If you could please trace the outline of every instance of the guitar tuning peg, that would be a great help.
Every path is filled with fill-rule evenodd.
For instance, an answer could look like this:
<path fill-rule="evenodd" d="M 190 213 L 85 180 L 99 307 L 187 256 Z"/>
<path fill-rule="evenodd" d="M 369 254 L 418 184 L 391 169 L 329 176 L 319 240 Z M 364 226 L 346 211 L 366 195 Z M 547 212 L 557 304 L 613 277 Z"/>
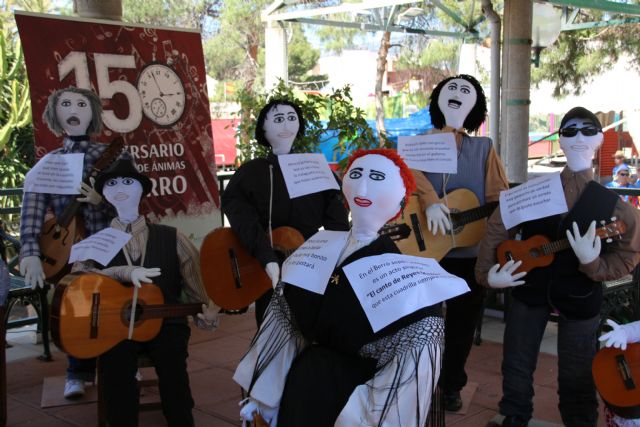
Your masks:
<path fill-rule="evenodd" d="M 603 225 L 605 225 L 605 220 L 600 220 L 600 224 Z"/>
<path fill-rule="evenodd" d="M 607 243 L 611 243 L 613 241 L 612 238 L 607 238 L 606 241 Z"/>
<path fill-rule="evenodd" d="M 612 216 L 611 219 L 611 221 L 617 221 L 617 217 L 616 216 Z"/>

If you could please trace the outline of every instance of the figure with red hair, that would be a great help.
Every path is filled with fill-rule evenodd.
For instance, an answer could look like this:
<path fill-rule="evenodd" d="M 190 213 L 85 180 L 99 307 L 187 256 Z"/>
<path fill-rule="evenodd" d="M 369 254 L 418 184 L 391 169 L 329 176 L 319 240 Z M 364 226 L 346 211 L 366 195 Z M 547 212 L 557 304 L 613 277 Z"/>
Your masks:
<path fill-rule="evenodd" d="M 439 304 L 426 306 L 399 318 L 377 332 L 373 331 L 362 305 L 342 268 L 366 257 L 400 252 L 390 238 L 377 233 L 385 223 L 399 214 L 415 185 L 411 172 L 394 150 L 380 149 L 355 152 L 350 159 L 343 180 L 343 194 L 351 210 L 352 226 L 323 295 L 286 283 L 280 283 L 266 311 L 264 321 L 245 356 L 238 366 L 234 378 L 249 394 L 241 411 L 242 418 L 249 421 L 260 416 L 271 426 L 351 427 L 358 425 L 373 425 L 422 427 L 426 424 L 432 394 L 437 382 L 443 345 L 444 322 Z"/>

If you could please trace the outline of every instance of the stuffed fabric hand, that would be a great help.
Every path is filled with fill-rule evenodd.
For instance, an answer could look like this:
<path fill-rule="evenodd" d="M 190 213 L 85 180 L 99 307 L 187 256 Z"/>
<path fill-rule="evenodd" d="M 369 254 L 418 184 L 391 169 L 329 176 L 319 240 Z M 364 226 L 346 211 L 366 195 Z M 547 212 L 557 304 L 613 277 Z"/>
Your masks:
<path fill-rule="evenodd" d="M 266 265 L 265 270 L 272 282 L 272 286 L 275 290 L 277 284 L 278 284 L 280 277 L 280 268 L 277 262 L 271 262 Z"/>
<path fill-rule="evenodd" d="M 614 320 L 607 320 L 607 324 L 613 328 L 613 330 L 603 335 L 598 339 L 601 341 L 607 341 L 603 344 L 607 347 L 613 347 L 625 350 L 627 343 L 631 343 L 640 342 L 640 321 L 637 321 L 621 325 L 617 324 Z"/>
<path fill-rule="evenodd" d="M 83 182 L 82 181 L 81 186 L 78 190 L 84 197 L 77 198 L 77 201 L 82 202 L 89 203 L 93 205 L 99 205 L 102 201 L 102 196 L 94 189 L 95 179 L 92 177 L 90 177 L 90 181 L 91 185 L 89 185 Z"/>
<path fill-rule="evenodd" d="M 197 316 L 207 327 L 209 329 L 214 329 L 218 327 L 219 320 L 218 317 L 220 309 L 210 298 L 207 304 L 202 304 L 202 313 L 198 313 Z"/>
<path fill-rule="evenodd" d="M 139 288 L 142 282 L 147 283 L 151 283 L 152 279 L 150 278 L 156 277 L 161 275 L 161 271 L 160 268 L 149 268 L 139 267 L 134 269 L 131 273 L 130 282 L 135 286 Z"/>
<path fill-rule="evenodd" d="M 240 418 L 249 422 L 254 422 L 254 414 L 260 414 L 265 421 L 271 426 L 275 426 L 277 421 L 278 408 L 269 407 L 251 398 L 248 398 L 241 401 Z"/>
<path fill-rule="evenodd" d="M 44 275 L 42 264 L 38 256 L 27 256 L 22 258 L 20 262 L 20 274 L 24 276 L 25 282 L 33 289 L 44 286 L 45 274 Z"/>
<path fill-rule="evenodd" d="M 566 231 L 567 238 L 576 256 L 579 260 L 581 264 L 588 264 L 600 256 L 601 244 L 600 238 L 596 234 L 596 222 L 592 221 L 586 233 L 582 236 L 581 236 L 576 222 L 573 222 L 573 235 L 570 230 Z"/>
<path fill-rule="evenodd" d="M 513 273 L 521 266 L 522 261 L 515 262 L 510 260 L 500 269 L 500 264 L 496 264 L 488 271 L 488 282 L 490 287 L 499 289 L 517 286 L 524 284 L 525 280 L 518 280 L 525 276 L 527 272 L 522 272 L 515 274 Z"/>
<path fill-rule="evenodd" d="M 427 220 L 427 227 L 435 236 L 440 228 L 444 236 L 447 230 L 451 230 L 451 224 L 449 220 L 448 215 L 450 212 L 449 208 L 443 204 L 435 203 L 426 208 L 425 213 Z"/>

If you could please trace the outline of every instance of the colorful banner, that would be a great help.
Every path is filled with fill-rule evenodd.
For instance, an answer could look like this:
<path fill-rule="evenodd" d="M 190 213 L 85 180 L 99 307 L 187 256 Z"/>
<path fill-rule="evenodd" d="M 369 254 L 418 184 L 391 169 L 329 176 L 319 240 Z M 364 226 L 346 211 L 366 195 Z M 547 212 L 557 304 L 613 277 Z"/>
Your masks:
<path fill-rule="evenodd" d="M 159 222 L 175 226 L 199 244 L 207 233 L 220 225 L 219 200 L 204 60 L 200 35 L 197 31 L 139 26 L 112 21 L 94 20 L 20 12 L 15 15 L 23 47 L 30 86 L 37 158 L 61 146 L 61 138 L 55 136 L 41 119 L 49 95 L 57 89 L 76 86 L 92 90 L 100 96 L 103 106 L 103 133 L 95 139 L 108 143 L 117 136 L 122 135 L 141 172 L 147 174 L 153 181 L 153 191 L 142 203 L 141 210 L 150 222 Z"/>

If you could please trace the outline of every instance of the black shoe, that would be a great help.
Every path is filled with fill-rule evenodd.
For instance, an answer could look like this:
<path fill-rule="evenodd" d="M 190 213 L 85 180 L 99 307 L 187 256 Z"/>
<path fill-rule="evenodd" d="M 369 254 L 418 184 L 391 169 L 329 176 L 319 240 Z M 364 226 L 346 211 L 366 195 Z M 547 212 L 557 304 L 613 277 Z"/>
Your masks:
<path fill-rule="evenodd" d="M 506 416 L 502 423 L 502 427 L 527 427 L 528 423 L 528 421 L 524 421 L 520 418 L 516 416 Z"/>
<path fill-rule="evenodd" d="M 459 411 L 462 407 L 462 402 L 461 397 L 459 391 L 453 391 L 449 392 L 444 392 L 444 404 L 445 410 L 451 412 L 455 412 Z"/>

